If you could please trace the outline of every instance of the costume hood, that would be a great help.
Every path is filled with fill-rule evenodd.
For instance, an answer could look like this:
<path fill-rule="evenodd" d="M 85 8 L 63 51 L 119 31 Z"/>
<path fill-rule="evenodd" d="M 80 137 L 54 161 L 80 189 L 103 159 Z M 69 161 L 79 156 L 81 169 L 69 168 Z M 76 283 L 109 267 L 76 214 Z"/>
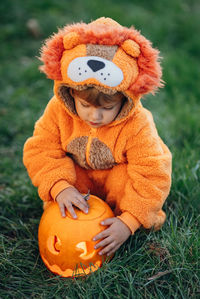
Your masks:
<path fill-rule="evenodd" d="M 107 94 L 111 95 L 117 92 L 123 93 L 127 100 L 117 118 L 119 120 L 127 118 L 138 104 L 142 95 L 149 93 L 154 93 L 158 87 L 162 87 L 161 74 L 161 68 L 159 62 L 159 51 L 152 48 L 151 43 L 136 30 L 132 26 L 131 28 L 123 27 L 112 19 L 102 17 L 88 24 L 83 23 L 79 23 L 66 26 L 47 40 L 41 50 L 41 55 L 40 60 L 45 64 L 39 68 L 50 78 L 54 80 L 54 91 L 56 96 L 64 102 L 70 114 L 76 114 L 73 99 L 69 93 L 69 88 L 73 88 L 78 90 L 82 90 L 92 86 Z"/>

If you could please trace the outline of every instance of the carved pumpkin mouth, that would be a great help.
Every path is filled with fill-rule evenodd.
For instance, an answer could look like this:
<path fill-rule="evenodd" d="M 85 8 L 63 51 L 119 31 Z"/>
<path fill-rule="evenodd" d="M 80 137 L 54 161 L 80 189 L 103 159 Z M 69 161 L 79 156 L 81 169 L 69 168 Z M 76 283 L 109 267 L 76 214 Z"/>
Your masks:
<path fill-rule="evenodd" d="M 100 267 L 101 263 L 100 261 L 96 261 L 95 264 L 89 262 L 89 266 L 84 265 L 84 261 L 88 263 L 87 261 L 89 261 L 97 254 L 97 250 L 94 249 L 94 242 L 88 241 L 83 241 L 78 243 L 75 247 L 75 251 L 80 252 L 79 258 L 83 261 L 83 264 L 77 265 L 76 269 L 70 269 L 70 268 L 63 270 L 57 265 L 50 265 L 47 260 L 43 257 L 43 259 L 45 263 L 51 270 L 52 271 L 61 275 L 65 277 L 67 276 L 80 275 L 87 274 L 98 269 Z M 49 236 L 49 237 L 47 241 L 47 247 L 50 253 L 57 256 L 60 254 L 62 243 L 58 236 L 54 235 L 53 236 Z"/>
<path fill-rule="evenodd" d="M 78 266 L 74 269 L 71 269 L 69 268 L 65 270 L 62 270 L 58 265 L 54 264 L 55 265 L 50 265 L 46 258 L 42 257 L 43 261 L 48 268 L 54 273 L 60 275 L 64 277 L 70 277 L 80 275 L 80 276 L 85 275 L 86 275 L 99 269 L 102 263 L 102 261 L 100 260 L 95 261 L 95 263 L 90 263 L 89 266 L 84 266 L 86 265 L 82 264 L 80 266 L 76 265 Z M 102 259 L 103 261 L 103 258 Z"/>

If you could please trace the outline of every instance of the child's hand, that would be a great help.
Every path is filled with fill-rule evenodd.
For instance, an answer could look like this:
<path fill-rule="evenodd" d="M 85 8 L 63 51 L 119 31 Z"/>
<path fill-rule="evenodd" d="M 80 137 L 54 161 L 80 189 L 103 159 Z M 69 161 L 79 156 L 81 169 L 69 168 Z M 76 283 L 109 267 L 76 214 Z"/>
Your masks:
<path fill-rule="evenodd" d="M 102 225 L 109 225 L 109 227 L 95 236 L 93 239 L 95 241 L 100 239 L 104 239 L 95 245 L 95 249 L 97 249 L 101 247 L 105 247 L 99 252 L 100 255 L 105 254 L 108 256 L 114 253 L 128 238 L 131 234 L 131 232 L 127 225 L 120 220 L 119 218 L 115 217 L 113 218 L 108 218 L 101 222 Z"/>
<path fill-rule="evenodd" d="M 73 205 L 77 207 L 81 210 L 86 213 L 88 213 L 88 209 L 89 207 L 87 203 L 80 192 L 74 187 L 69 187 L 65 189 L 57 195 L 56 200 L 58 203 L 62 217 L 64 217 L 66 216 L 65 209 L 66 208 L 73 218 L 76 219 L 77 217 L 77 216 L 73 207 Z"/>

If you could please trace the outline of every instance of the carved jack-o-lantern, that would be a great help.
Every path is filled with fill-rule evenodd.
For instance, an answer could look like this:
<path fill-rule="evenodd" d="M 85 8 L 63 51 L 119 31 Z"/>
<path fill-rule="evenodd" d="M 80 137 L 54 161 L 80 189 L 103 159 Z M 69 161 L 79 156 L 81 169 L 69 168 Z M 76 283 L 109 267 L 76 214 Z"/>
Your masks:
<path fill-rule="evenodd" d="M 42 216 L 39 227 L 38 235 L 40 254 L 45 264 L 53 273 L 58 274 L 64 277 L 68 277 L 74 275 L 79 275 L 88 274 L 93 271 L 96 271 L 102 264 L 106 257 L 98 255 L 99 249 L 95 251 L 94 247 L 97 242 L 93 241 L 92 238 L 106 227 L 100 224 L 101 221 L 107 218 L 113 217 L 113 213 L 109 206 L 102 200 L 90 194 L 90 199 L 88 200 L 89 208 L 88 215 L 77 209 L 76 208 L 77 219 L 73 219 L 67 211 L 65 219 L 61 217 L 59 208 L 57 203 L 53 202 L 47 207 Z"/>

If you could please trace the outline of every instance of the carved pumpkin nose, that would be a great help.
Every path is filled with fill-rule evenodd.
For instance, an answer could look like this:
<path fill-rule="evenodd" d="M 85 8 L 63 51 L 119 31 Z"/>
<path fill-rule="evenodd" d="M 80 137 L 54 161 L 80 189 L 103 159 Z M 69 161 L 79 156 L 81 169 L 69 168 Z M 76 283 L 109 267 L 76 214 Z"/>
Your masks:
<path fill-rule="evenodd" d="M 91 60 L 93 59 L 89 60 L 88 59 L 87 65 L 91 68 L 93 72 L 97 72 L 99 70 L 104 68 L 105 67 L 105 63 L 101 61 L 95 60 Z"/>

